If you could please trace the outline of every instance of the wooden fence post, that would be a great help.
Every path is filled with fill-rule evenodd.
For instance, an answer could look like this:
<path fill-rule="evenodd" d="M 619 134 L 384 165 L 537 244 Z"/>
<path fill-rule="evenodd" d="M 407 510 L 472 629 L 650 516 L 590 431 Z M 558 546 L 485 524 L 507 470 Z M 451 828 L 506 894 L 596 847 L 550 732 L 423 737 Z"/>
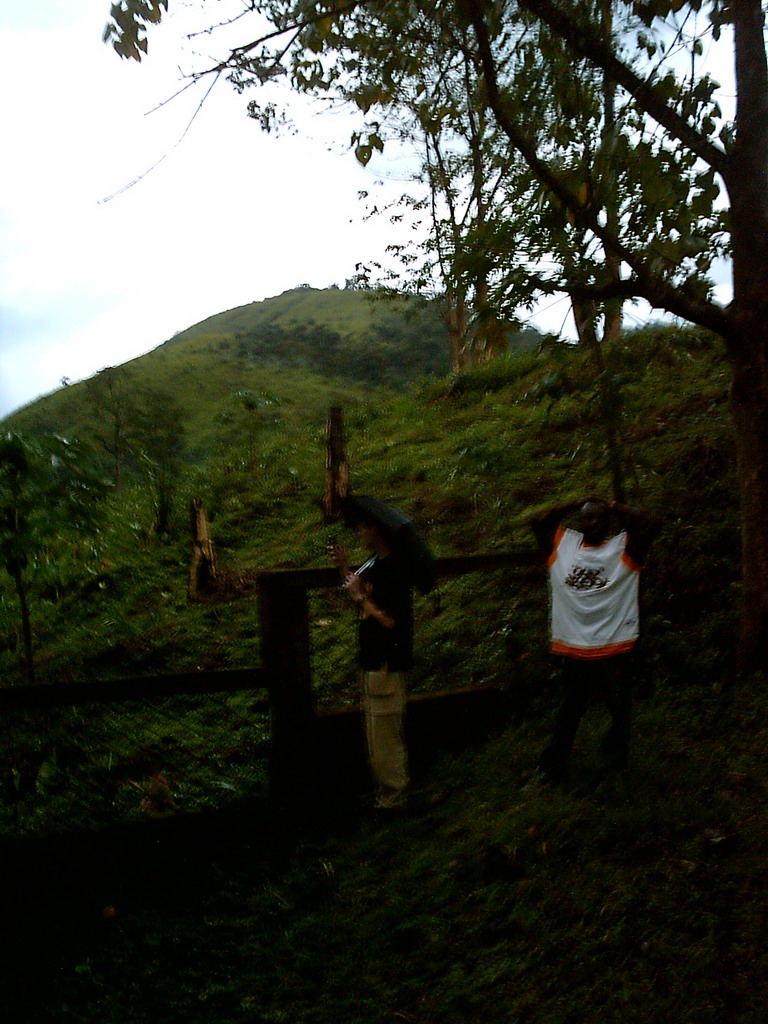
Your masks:
<path fill-rule="evenodd" d="M 289 581 L 277 574 L 263 574 L 259 580 L 262 663 L 266 676 L 272 715 L 272 743 L 269 769 L 271 799 L 277 810 L 299 811 L 308 806 L 315 774 L 316 716 L 312 695 L 307 588 L 302 584 Z"/>
<path fill-rule="evenodd" d="M 216 578 L 216 569 L 213 545 L 208 535 L 207 520 L 201 498 L 195 498 L 191 500 L 190 513 L 190 521 L 192 541 L 192 552 L 189 575 L 188 594 L 190 600 L 197 600 L 202 592 Z"/>
<path fill-rule="evenodd" d="M 339 515 L 341 502 L 349 495 L 349 467 L 346 450 L 346 440 L 343 421 L 343 410 L 339 407 L 331 407 L 326 428 L 326 487 L 323 501 L 324 517 L 327 522 L 333 521 Z"/>

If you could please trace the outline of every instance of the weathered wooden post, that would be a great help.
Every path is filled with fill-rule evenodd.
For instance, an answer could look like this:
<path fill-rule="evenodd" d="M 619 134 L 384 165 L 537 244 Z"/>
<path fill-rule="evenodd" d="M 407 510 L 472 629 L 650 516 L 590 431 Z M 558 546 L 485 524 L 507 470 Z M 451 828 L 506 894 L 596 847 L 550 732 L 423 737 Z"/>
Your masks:
<path fill-rule="evenodd" d="M 301 811 L 308 806 L 315 771 L 316 715 L 312 696 L 308 602 L 306 585 L 291 580 L 288 573 L 264 573 L 259 579 L 262 662 L 266 674 L 272 714 L 272 746 L 270 758 L 270 792 L 273 804 L 277 810 Z"/>
<path fill-rule="evenodd" d="M 342 501 L 349 495 L 349 467 L 346 450 L 346 440 L 343 421 L 343 410 L 339 407 L 331 407 L 326 427 L 326 486 L 323 501 L 324 518 L 326 522 L 331 522 L 338 518 Z"/>
<path fill-rule="evenodd" d="M 210 585 L 216 576 L 216 569 L 213 545 L 208 535 L 207 520 L 201 498 L 195 498 L 191 500 L 190 513 L 190 521 L 192 541 L 192 551 L 189 575 L 188 594 L 190 600 L 197 600 L 203 590 Z"/>
<path fill-rule="evenodd" d="M 270 763 L 270 789 L 273 806 L 278 810 L 302 814 L 308 810 L 313 797 L 317 796 L 316 785 L 323 772 L 317 762 L 317 720 L 312 693 L 312 673 L 310 656 L 309 612 L 306 579 L 298 579 L 290 572 L 263 573 L 259 579 L 262 661 L 266 674 L 272 712 L 272 745 Z M 327 424 L 326 486 L 322 504 L 326 523 L 338 519 L 342 502 L 349 494 L 349 476 L 342 408 L 332 406 Z"/>

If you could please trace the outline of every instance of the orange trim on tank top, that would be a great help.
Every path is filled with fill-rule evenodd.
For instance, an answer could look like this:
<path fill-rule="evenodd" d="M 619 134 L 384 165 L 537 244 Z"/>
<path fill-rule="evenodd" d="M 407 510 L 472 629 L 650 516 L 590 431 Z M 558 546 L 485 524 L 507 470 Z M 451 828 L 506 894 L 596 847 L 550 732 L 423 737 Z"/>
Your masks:
<path fill-rule="evenodd" d="M 637 638 L 615 644 L 586 648 L 569 645 L 560 641 L 552 640 L 551 647 L 552 653 L 583 660 L 597 659 L 627 652 L 635 646 Z"/>

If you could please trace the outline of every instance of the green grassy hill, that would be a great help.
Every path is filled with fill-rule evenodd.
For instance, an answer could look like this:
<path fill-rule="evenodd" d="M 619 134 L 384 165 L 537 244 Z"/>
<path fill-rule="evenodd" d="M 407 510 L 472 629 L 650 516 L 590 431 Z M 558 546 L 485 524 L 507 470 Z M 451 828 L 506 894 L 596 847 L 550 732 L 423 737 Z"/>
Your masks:
<path fill-rule="evenodd" d="M 370 329 L 373 318 L 390 314 L 401 319 L 408 315 L 415 316 L 421 307 L 418 303 L 406 301 L 392 302 L 375 298 L 369 291 L 350 289 L 318 289 L 303 287 L 290 290 L 264 301 L 252 303 L 219 313 L 177 334 L 166 344 L 173 345 L 193 337 L 216 335 L 233 335 L 276 324 L 288 328 L 301 324 L 316 323 L 348 336 L 363 333 Z M 435 315 L 424 312 L 425 320 L 437 321 Z"/>
<path fill-rule="evenodd" d="M 400 387 L 429 373 L 445 373 L 448 368 L 448 342 L 437 304 L 407 298 L 395 299 L 373 292 L 302 287 L 269 299 L 221 313 L 175 336 L 165 345 L 175 347 L 194 341 L 198 352 L 207 352 L 221 358 L 224 354 L 242 363 L 317 371 L 324 376 Z"/>
<path fill-rule="evenodd" d="M 47 895 L 44 926 L 34 914 L 18 926 L 19 951 L 36 949 L 35 986 L 3 998 L 34 1020 L 236 1022 L 482 1024 L 758 1024 L 764 1018 L 766 859 L 765 680 L 737 690 L 729 687 L 738 613 L 739 526 L 727 400 L 728 368 L 719 341 L 700 332 L 665 327 L 628 335 L 606 354 L 620 392 L 629 499 L 661 515 L 665 525 L 644 573 L 644 632 L 632 770 L 623 784 L 595 785 L 594 767 L 603 718 L 596 708 L 579 737 L 572 790 L 519 793 L 550 727 L 558 686 L 545 651 L 546 598 L 541 580 L 521 581 L 502 573 L 447 582 L 418 605 L 417 691 L 494 681 L 514 694 L 517 711 L 484 748 L 446 757 L 420 780 L 416 814 L 382 829 L 353 817 L 331 820 L 276 856 L 270 835 L 155 852 L 139 878 L 129 858 L 104 866 L 93 902 Z M 138 475 L 108 501 L 99 535 L 75 540 L 62 529 L 33 569 L 34 617 L 41 682 L 251 664 L 259 660 L 253 577 L 261 567 L 324 565 L 325 532 L 318 505 L 323 485 L 323 428 L 329 399 L 345 407 L 353 487 L 388 499 L 414 516 L 438 554 L 499 550 L 531 542 L 525 520 L 532 510 L 609 486 L 591 361 L 577 349 L 557 344 L 510 355 L 471 373 L 425 379 L 404 392 L 373 386 L 339 387 L 296 367 L 279 376 L 280 394 L 251 432 L 202 411 L 213 388 L 188 393 L 201 336 L 176 340 L 146 358 L 185 407 L 195 455 L 180 465 L 171 528 L 156 537 L 145 485 Z M 319 594 L 311 610 L 318 701 L 326 707 L 352 700 L 352 622 L 333 594 Z M 205 499 L 221 570 L 219 588 L 201 605 L 186 602 L 186 505 L 193 494 Z M 93 815 L 100 782 L 92 771 L 88 801 L 74 789 L 63 743 L 57 759 L 39 749 L 35 787 L 3 812 L 18 821 L 52 798 Z M 211 702 L 180 718 L 178 728 L 220 741 L 238 709 Z M 19 646 L 7 641 L 0 654 L 5 682 L 18 682 Z M 12 592 L 0 595 L 2 636 L 17 631 Z M 239 388 L 225 356 L 216 370 L 226 389 Z M 277 390 L 278 379 L 254 376 L 248 388 Z"/>
<path fill-rule="evenodd" d="M 125 391 L 133 392 L 140 407 L 152 393 L 170 397 L 179 409 L 184 428 L 189 461 L 200 461 L 206 454 L 231 442 L 236 433 L 250 429 L 241 415 L 244 396 L 273 399 L 267 419 L 278 419 L 285 428 L 334 403 L 353 405 L 361 399 L 360 386 L 400 390 L 429 375 L 444 375 L 448 370 L 448 339 L 436 305 L 411 298 L 395 299 L 367 291 L 300 287 L 269 299 L 217 314 L 183 331 L 148 354 L 95 375 L 89 380 L 70 384 L 6 417 L 4 427 L 29 433 L 52 431 L 88 439 L 99 431 L 104 409 L 94 408 L 93 394 L 108 373 L 119 373 Z M 509 337 L 510 352 L 535 346 L 542 338 L 537 331 L 529 329 Z"/>

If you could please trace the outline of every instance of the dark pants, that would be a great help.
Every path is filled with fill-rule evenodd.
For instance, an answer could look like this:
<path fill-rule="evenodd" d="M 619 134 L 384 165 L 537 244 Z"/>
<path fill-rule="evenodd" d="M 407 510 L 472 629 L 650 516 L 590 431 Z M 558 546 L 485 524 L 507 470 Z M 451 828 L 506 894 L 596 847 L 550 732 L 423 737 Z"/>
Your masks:
<path fill-rule="evenodd" d="M 567 778 L 570 755 L 581 719 L 595 697 L 606 704 L 612 717 L 612 724 L 602 739 L 601 749 L 607 768 L 620 770 L 627 767 L 631 728 L 632 704 L 631 655 L 624 655 L 588 660 L 563 657 L 562 662 L 565 691 L 556 719 L 551 741 L 541 754 L 538 765 L 539 769 L 555 781 L 562 781 Z"/>

